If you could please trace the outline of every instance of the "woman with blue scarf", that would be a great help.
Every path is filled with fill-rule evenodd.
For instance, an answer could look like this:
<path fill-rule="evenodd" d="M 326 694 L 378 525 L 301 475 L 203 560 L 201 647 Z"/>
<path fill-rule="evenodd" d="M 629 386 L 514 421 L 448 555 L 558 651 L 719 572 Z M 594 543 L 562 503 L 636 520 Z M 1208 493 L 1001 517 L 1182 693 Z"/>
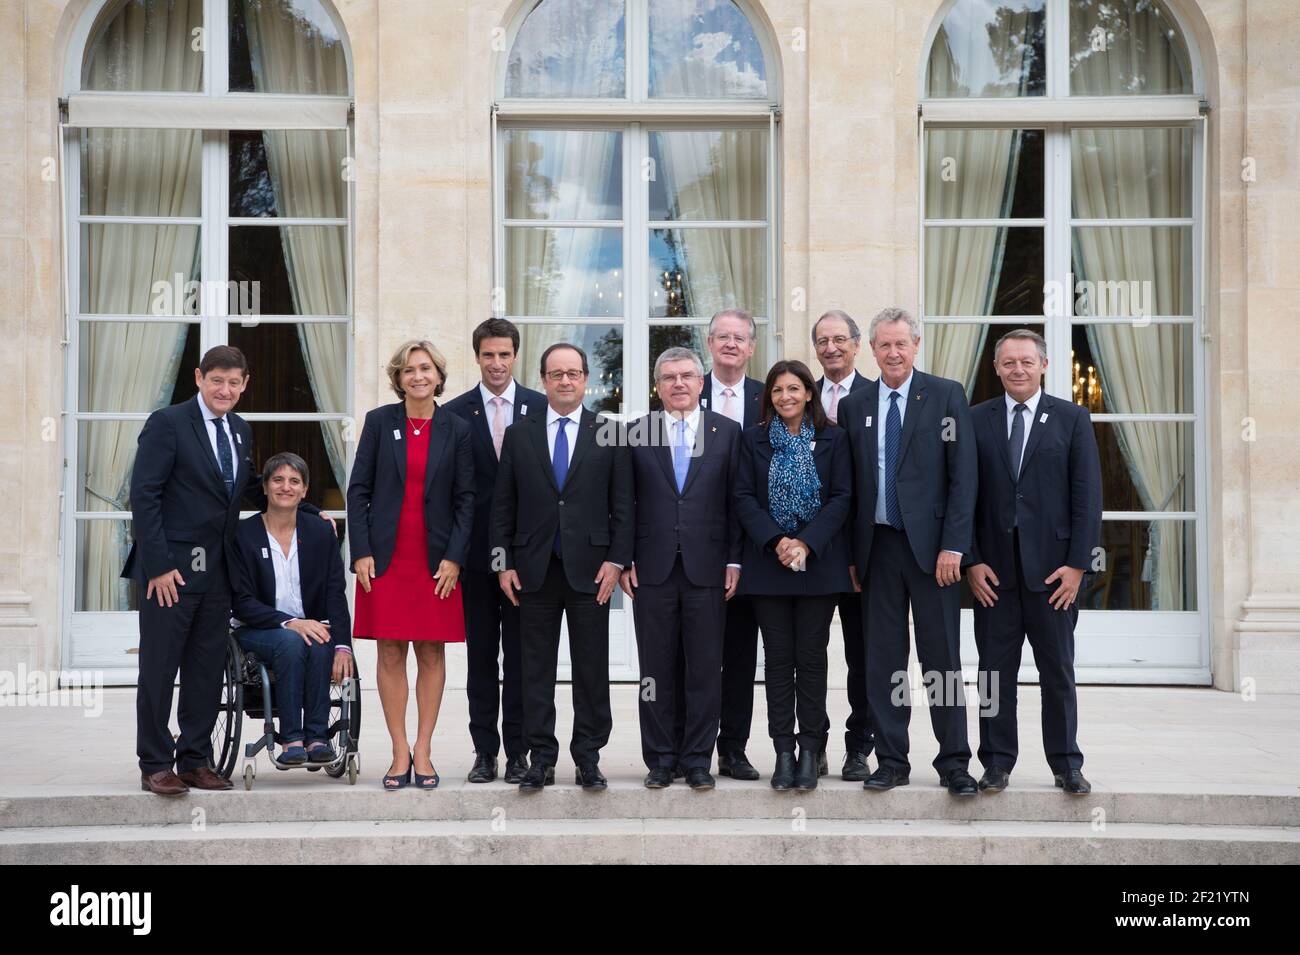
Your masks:
<path fill-rule="evenodd" d="M 839 592 L 851 591 L 847 526 L 851 505 L 852 475 L 849 443 L 845 432 L 829 422 L 822 408 L 812 374 L 802 361 L 778 361 L 767 374 L 759 423 L 743 432 L 736 485 L 737 511 L 746 535 L 739 592 L 752 596 L 764 646 L 769 733 L 776 751 L 776 768 L 770 783 L 775 790 L 811 790 L 817 786 L 820 745 L 829 725 L 826 710 L 829 629 Z"/>

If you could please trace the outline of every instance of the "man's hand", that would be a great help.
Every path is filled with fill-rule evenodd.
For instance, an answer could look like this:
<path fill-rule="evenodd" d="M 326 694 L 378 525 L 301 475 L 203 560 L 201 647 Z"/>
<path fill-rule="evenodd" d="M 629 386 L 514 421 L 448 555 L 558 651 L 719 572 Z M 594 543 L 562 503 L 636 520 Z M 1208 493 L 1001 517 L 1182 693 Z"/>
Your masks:
<path fill-rule="evenodd" d="M 635 564 L 628 569 L 623 571 L 619 580 L 621 588 L 630 599 L 634 599 L 634 589 L 639 586 L 636 573 Z"/>
<path fill-rule="evenodd" d="M 736 567 L 727 567 L 725 571 L 725 585 L 724 600 L 729 600 L 735 595 L 739 582 L 741 570 Z"/>
<path fill-rule="evenodd" d="M 336 537 L 338 536 L 338 529 L 334 518 L 330 515 L 323 511 L 321 511 L 319 516 L 323 519 L 328 522 Z"/>
<path fill-rule="evenodd" d="M 147 586 L 146 600 L 152 599 L 156 592 L 159 607 L 170 607 L 179 602 L 177 586 L 184 586 L 184 581 L 179 571 L 174 569 L 159 576 L 150 579 Z"/>
<path fill-rule="evenodd" d="M 1048 600 L 1055 610 L 1066 610 L 1075 602 L 1084 572 L 1083 570 L 1067 566 L 1060 566 L 1044 582 L 1049 585 L 1058 580 L 1060 584 Z"/>
<path fill-rule="evenodd" d="M 862 588 L 857 575 L 856 566 L 851 564 L 849 567 L 849 573 L 854 592 L 857 593 L 861 592 Z"/>
<path fill-rule="evenodd" d="M 354 565 L 354 571 L 360 584 L 366 593 L 371 592 L 371 584 L 375 574 L 375 563 L 372 556 L 356 558 Z"/>
<path fill-rule="evenodd" d="M 434 579 L 438 581 L 435 592 L 439 598 L 446 599 L 450 596 L 456 585 L 461 567 L 456 562 L 445 559 L 440 562 L 438 570 L 434 575 Z"/>
<path fill-rule="evenodd" d="M 354 667 L 352 654 L 343 648 L 335 650 L 332 673 L 332 682 L 339 685 L 345 680 L 351 678 L 354 673 Z"/>
<path fill-rule="evenodd" d="M 313 640 L 320 644 L 328 643 L 330 639 L 329 624 L 313 620 L 293 619 L 282 624 L 283 628 L 291 630 L 301 636 L 306 644 L 310 646 Z"/>
<path fill-rule="evenodd" d="M 498 571 L 499 586 L 513 605 L 519 607 L 519 601 L 516 595 L 517 591 L 521 590 L 521 584 L 517 572 L 513 569 Z"/>
<path fill-rule="evenodd" d="M 601 566 L 594 580 L 599 585 L 596 600 L 599 606 L 605 604 L 610 598 L 619 581 L 621 574 L 620 568 L 609 561 L 604 561 Z"/>
<path fill-rule="evenodd" d="M 1001 584 L 992 568 L 987 563 L 979 563 L 968 568 L 968 579 L 975 598 L 986 608 L 991 608 L 998 599 L 997 592 L 993 589 Z"/>
<path fill-rule="evenodd" d="M 937 583 L 942 587 L 956 583 L 960 578 L 961 568 L 960 570 L 961 555 L 947 551 L 941 551 L 937 558 L 935 575 Z"/>

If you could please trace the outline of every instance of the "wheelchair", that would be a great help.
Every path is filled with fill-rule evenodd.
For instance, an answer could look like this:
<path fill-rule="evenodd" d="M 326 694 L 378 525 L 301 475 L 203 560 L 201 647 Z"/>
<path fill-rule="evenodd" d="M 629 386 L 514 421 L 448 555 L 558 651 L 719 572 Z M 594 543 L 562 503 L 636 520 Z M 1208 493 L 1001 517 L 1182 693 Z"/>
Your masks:
<path fill-rule="evenodd" d="M 354 786 L 359 776 L 358 740 L 361 722 L 360 682 L 354 666 L 354 676 L 338 684 L 331 682 L 328 735 L 337 757 L 330 763 L 281 764 L 275 754 L 275 745 L 283 740 L 275 731 L 276 712 L 273 696 L 275 676 L 266 663 L 241 647 L 232 632 L 228 638 L 218 714 L 212 737 L 215 772 L 227 779 L 232 777 L 239 754 L 244 714 L 263 723 L 262 735 L 244 746 L 242 774 L 246 791 L 253 789 L 258 754 L 265 750 L 272 766 L 278 770 L 305 769 L 311 773 L 322 769 L 332 778 L 345 778 Z"/>

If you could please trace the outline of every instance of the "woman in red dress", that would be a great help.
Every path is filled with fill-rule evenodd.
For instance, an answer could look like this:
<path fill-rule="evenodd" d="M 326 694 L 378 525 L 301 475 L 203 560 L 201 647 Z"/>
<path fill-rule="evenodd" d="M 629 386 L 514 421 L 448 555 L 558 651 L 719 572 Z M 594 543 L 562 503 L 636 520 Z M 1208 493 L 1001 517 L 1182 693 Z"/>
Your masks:
<path fill-rule="evenodd" d="M 446 361 L 430 342 L 415 339 L 400 346 L 387 366 L 390 384 L 401 401 L 372 410 L 364 422 L 347 491 L 347 533 L 356 577 L 354 637 L 377 640 L 377 686 L 392 744 L 392 763 L 383 780 L 384 789 L 398 789 L 410 783 L 413 771 L 417 788 L 435 789 L 440 779 L 431 762 L 430 748 L 445 685 L 444 643 L 465 641 L 462 592 L 457 582 L 469 543 L 474 501 L 472 448 L 468 423 L 436 406 L 446 381 Z M 409 644 L 414 644 L 417 664 L 416 695 L 418 719 L 414 746 L 408 742 L 406 716 L 409 693 L 406 663 Z"/>

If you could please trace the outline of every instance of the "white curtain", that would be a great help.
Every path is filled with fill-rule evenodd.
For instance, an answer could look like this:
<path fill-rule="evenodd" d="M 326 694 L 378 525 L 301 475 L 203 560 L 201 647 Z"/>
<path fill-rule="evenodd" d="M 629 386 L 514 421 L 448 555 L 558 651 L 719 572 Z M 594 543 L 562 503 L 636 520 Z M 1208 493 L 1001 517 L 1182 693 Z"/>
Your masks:
<path fill-rule="evenodd" d="M 518 32 L 508 60 L 505 96 L 510 97 L 622 97 L 625 91 L 624 2 L 579 2 L 575 0 L 544 0 L 528 16 Z"/>
<path fill-rule="evenodd" d="M 304 93 L 348 89 L 346 61 L 341 43 L 327 41 L 322 35 L 289 15 L 281 3 L 242 0 L 247 27 L 255 90 L 285 93 Z M 279 214 L 296 218 L 348 218 L 343 162 L 346 155 L 346 133 L 336 130 L 263 131 L 270 175 Z M 296 315 L 347 315 L 347 230 L 337 226 L 291 226 L 280 228 Z M 342 323 L 302 323 L 297 328 L 308 376 L 318 410 L 337 412 L 347 409 L 347 325 Z M 321 422 L 325 446 L 338 487 L 344 487 L 346 463 L 342 421 Z"/>
<path fill-rule="evenodd" d="M 1190 71 L 1181 37 L 1169 38 L 1175 29 L 1172 18 L 1161 13 L 1161 4 L 1152 0 L 1089 0 L 1082 5 L 1076 0 L 1071 7 L 1071 61 L 1070 90 L 1073 95 L 1104 96 L 1131 94 L 1149 95 L 1191 93 Z M 1092 33 L 1099 28 L 1106 30 L 1104 49 L 1096 49 Z"/>
<path fill-rule="evenodd" d="M 190 130 L 154 130 L 88 129 L 80 132 L 84 146 L 81 178 L 87 215 L 192 216 L 199 212 L 201 191 L 200 162 L 201 132 Z M 92 225 L 81 228 L 81 312 L 144 315 L 153 313 L 154 281 L 189 281 L 198 276 L 199 230 L 196 226 Z M 128 5 L 107 24 L 90 55 L 83 79 L 87 88 L 101 90 L 167 89 L 194 92 L 201 89 L 202 58 L 188 55 L 189 30 L 202 23 L 202 0 L 179 1 L 169 5 Z M 80 322 L 79 375 L 82 410 L 112 412 L 151 410 L 167 403 L 172 393 L 185 340 L 185 328 L 173 324 Z M 142 423 L 101 421 L 82 426 L 78 454 L 83 495 L 77 506 L 85 510 L 121 510 L 128 506 L 129 479 Z M 77 610 L 119 611 L 129 606 L 129 584 L 118 577 L 127 549 L 127 524 L 122 521 L 84 521 L 80 529 L 84 547 L 77 576 Z"/>

